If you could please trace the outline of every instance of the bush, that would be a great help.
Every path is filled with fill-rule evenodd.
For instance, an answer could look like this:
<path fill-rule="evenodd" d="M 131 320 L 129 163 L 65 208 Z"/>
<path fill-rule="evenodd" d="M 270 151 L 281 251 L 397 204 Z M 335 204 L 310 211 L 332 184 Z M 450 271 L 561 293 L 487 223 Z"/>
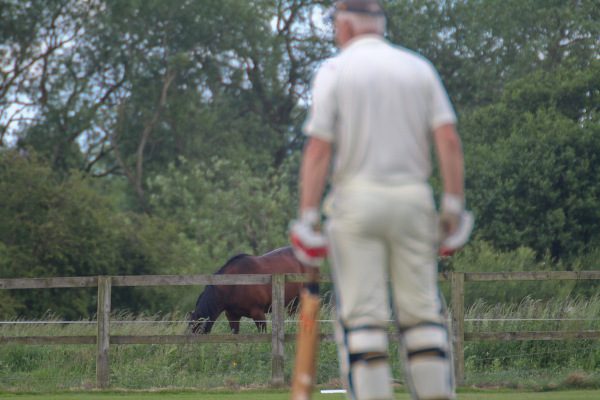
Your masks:
<path fill-rule="evenodd" d="M 261 254 L 288 244 L 287 227 L 290 219 L 296 209 L 296 202 L 293 191 L 290 187 L 290 176 L 287 165 L 280 169 L 255 172 L 245 163 L 218 159 L 214 159 L 208 164 L 192 164 L 181 158 L 178 164 L 171 164 L 165 174 L 156 177 L 150 181 L 151 204 L 155 213 L 162 218 L 172 220 L 188 238 L 197 242 L 201 259 L 196 273 L 212 273 L 234 254 L 240 253 Z"/>
<path fill-rule="evenodd" d="M 447 267 L 457 271 L 468 272 L 498 272 L 589 270 L 597 268 L 588 257 L 581 257 L 568 264 L 559 261 L 553 260 L 549 254 L 539 257 L 535 251 L 527 247 L 520 247 L 514 250 L 499 250 L 495 248 L 488 242 L 481 240 L 474 240 L 461 251 L 455 255 Z M 593 294 L 592 288 L 597 287 L 597 283 L 593 281 L 588 282 L 568 281 L 546 281 L 504 281 L 482 282 L 467 282 L 465 290 L 465 304 L 469 306 L 479 301 L 483 301 L 489 304 L 500 303 L 518 304 L 524 299 L 534 295 L 536 299 L 546 300 L 556 298 L 564 298 L 577 295 Z"/>
<path fill-rule="evenodd" d="M 197 246 L 183 235 L 173 223 L 161 218 L 123 212 L 115 209 L 110 198 L 96 191 L 91 180 L 75 172 L 65 177 L 59 177 L 33 154 L 25 157 L 16 152 L 2 152 L 0 156 L 0 274 L 1 278 L 149 274 L 165 274 L 191 270 L 199 257 Z M 9 318 L 16 314 L 37 317 L 49 310 L 66 318 L 80 318 L 94 313 L 96 309 L 95 292 L 91 289 L 51 289 L 46 290 L 1 292 L 0 318 Z M 115 292 L 114 302 L 132 310 L 155 309 L 173 304 L 175 296 L 148 292 L 142 295 L 140 290 L 128 289 Z"/>

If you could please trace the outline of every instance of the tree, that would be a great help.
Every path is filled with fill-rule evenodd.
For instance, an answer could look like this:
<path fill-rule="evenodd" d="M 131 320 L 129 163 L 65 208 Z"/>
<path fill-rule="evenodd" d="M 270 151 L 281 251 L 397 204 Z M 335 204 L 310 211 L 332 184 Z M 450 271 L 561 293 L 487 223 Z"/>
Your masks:
<path fill-rule="evenodd" d="M 213 266 L 237 253 L 261 254 L 287 244 L 287 225 L 296 208 L 295 186 L 290 187 L 290 171 L 298 168 L 298 159 L 294 158 L 291 163 L 287 163 L 277 170 L 271 169 L 265 171 L 260 175 L 255 175 L 244 161 L 239 162 L 217 159 L 213 159 L 204 164 L 193 164 L 181 159 L 177 166 L 173 164 L 162 174 L 151 180 L 150 187 L 152 205 L 156 211 L 158 216 L 175 222 L 186 236 L 198 243 L 204 257 L 201 265 Z M 209 269 L 203 272 L 213 272 Z"/>
<path fill-rule="evenodd" d="M 597 115 L 600 77 L 598 60 L 599 12 L 592 1 L 487 1 L 456 0 L 440 2 L 432 0 L 410 0 L 402 2 L 387 2 L 390 39 L 422 53 L 438 68 L 459 113 L 459 127 L 465 148 L 467 179 L 467 202 L 477 212 L 477 235 L 504 250 L 513 250 L 523 246 L 532 247 L 541 258 L 547 251 L 555 258 L 572 256 L 598 243 L 598 214 L 593 205 L 598 193 L 597 173 L 598 131 Z"/>
<path fill-rule="evenodd" d="M 107 196 L 100 195 L 90 178 L 75 172 L 66 179 L 53 172 L 49 165 L 39 160 L 35 154 L 24 156 L 15 151 L 3 151 L 0 155 L 0 278 L 27 277 L 117 275 L 161 273 L 165 274 L 191 270 L 198 256 L 195 244 L 180 235 L 178 229 L 169 221 L 146 216 L 117 212 Z M 1 315 L 14 317 L 15 313 L 22 313 L 32 317 L 41 315 L 50 308 L 58 315 L 73 318 L 92 315 L 96 308 L 93 292 L 83 289 L 68 290 L 14 291 L 2 295 L 4 302 L 0 310 Z M 123 290 L 115 294 L 113 301 L 134 310 L 160 305 L 160 298 L 140 294 L 133 290 Z"/>
<path fill-rule="evenodd" d="M 14 90 L 14 99 L 25 95 L 31 102 L 33 121 L 18 130 L 22 146 L 30 146 L 49 159 L 54 167 L 65 171 L 74 166 L 94 176 L 123 175 L 128 181 L 137 201 L 137 208 L 149 213 L 145 179 L 162 170 L 179 156 L 202 160 L 215 156 L 246 159 L 252 167 L 278 166 L 302 141 L 299 127 L 302 121 L 303 106 L 297 107 L 305 93 L 314 66 L 329 50 L 328 44 L 318 40 L 320 33 L 313 22 L 313 12 L 322 6 L 319 0 L 262 0 L 249 3 L 235 0 L 198 2 L 183 0 L 168 2 L 155 0 L 122 2 L 108 1 L 81 2 L 65 0 L 51 4 L 57 18 L 41 18 L 41 23 L 32 26 L 31 33 L 42 41 L 64 36 L 70 40 L 62 50 L 43 57 L 44 74 L 23 76 L 24 84 Z M 5 13 L 12 25 L 19 23 L 19 7 L 15 6 Z M 40 2 L 34 11 L 29 11 L 32 20 L 49 13 Z M 60 33 L 48 34 L 48 29 L 59 23 Z M 13 53 L 8 54 L 7 63 L 12 62 Z M 45 95 L 37 96 L 38 87 Z"/>
<path fill-rule="evenodd" d="M 434 0 L 408 0 L 403 2 L 389 1 L 386 8 L 389 16 L 389 35 L 391 40 L 421 53 L 430 59 L 439 70 L 453 100 L 460 111 L 493 103 L 500 97 L 506 83 L 524 77 L 537 70 L 552 71 L 565 63 L 579 69 L 587 69 L 592 63 L 599 50 L 597 38 L 600 34 L 600 11 L 593 0 L 560 1 L 556 0 L 517 0 L 495 1 L 461 0 L 440 1 Z"/>
<path fill-rule="evenodd" d="M 500 103 L 481 108 L 465 117 L 461 130 L 464 134 L 466 156 L 468 201 L 478 215 L 478 236 L 503 249 L 513 249 L 523 246 L 531 247 L 541 255 L 548 251 L 553 258 L 574 256 L 600 244 L 600 212 L 596 204 L 600 194 L 600 184 L 597 177 L 600 172 L 600 125 L 595 117 L 599 113 L 598 100 L 600 93 L 600 66 L 596 65 L 589 69 L 580 71 L 564 67 L 553 73 L 539 71 L 508 85 Z"/>
<path fill-rule="evenodd" d="M 1 57 L 2 79 L 0 86 L 0 120 L 2 124 L 2 138 L 5 139 L 8 132 L 17 133 L 22 139 L 21 146 L 31 146 L 50 161 L 54 168 L 65 170 L 75 166 L 79 167 L 95 161 L 82 157 L 78 144 L 86 133 L 90 131 L 102 109 L 108 106 L 112 95 L 123 83 L 120 76 L 109 77 L 102 74 L 102 66 L 89 65 L 79 52 L 84 46 L 83 36 L 87 26 L 86 21 L 94 19 L 101 7 L 100 1 L 53 0 L 20 2 L 7 0 L 2 3 L 2 36 Z"/>

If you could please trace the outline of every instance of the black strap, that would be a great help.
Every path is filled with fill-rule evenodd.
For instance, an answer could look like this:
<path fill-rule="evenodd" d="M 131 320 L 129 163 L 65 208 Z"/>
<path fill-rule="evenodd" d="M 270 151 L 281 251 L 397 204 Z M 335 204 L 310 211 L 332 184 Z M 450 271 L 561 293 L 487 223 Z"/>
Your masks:
<path fill-rule="evenodd" d="M 447 329 L 446 325 L 442 323 L 434 322 L 422 322 L 415 325 L 410 326 L 406 327 L 399 327 L 399 332 L 402 334 L 410 330 L 421 327 L 425 327 L 430 326 L 442 328 L 446 331 Z"/>
<path fill-rule="evenodd" d="M 370 363 L 380 361 L 386 361 L 388 358 L 388 354 L 379 352 L 365 352 L 363 353 L 351 353 L 349 356 L 350 364 L 353 364 L 357 362 L 363 362 Z"/>
<path fill-rule="evenodd" d="M 413 358 L 413 357 L 426 355 L 428 356 L 441 358 L 445 359 L 448 358 L 447 352 L 437 347 L 432 347 L 428 348 L 425 348 L 412 351 L 408 352 L 408 358 Z"/>

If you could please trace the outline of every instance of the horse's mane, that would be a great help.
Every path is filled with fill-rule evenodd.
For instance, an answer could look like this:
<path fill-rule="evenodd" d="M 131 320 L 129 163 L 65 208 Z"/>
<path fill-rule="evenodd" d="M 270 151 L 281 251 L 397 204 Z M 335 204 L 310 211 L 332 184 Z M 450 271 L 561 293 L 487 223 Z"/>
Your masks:
<path fill-rule="evenodd" d="M 242 253 L 234 256 L 227 260 L 223 266 L 217 271 L 216 270 L 215 274 L 224 274 L 226 269 L 232 264 L 240 259 L 250 256 L 248 254 Z"/>
<path fill-rule="evenodd" d="M 207 285 L 197 300 L 195 312 L 202 317 L 208 316 L 212 319 L 217 317 L 217 315 L 221 312 L 222 300 L 219 298 L 217 288 L 213 285 Z M 239 254 L 230 258 L 215 274 L 222 274 L 226 273 L 226 269 L 239 260 L 248 256 L 247 254 Z"/>
<path fill-rule="evenodd" d="M 212 285 L 208 285 L 199 297 L 196 304 L 196 308 L 195 312 L 201 317 L 213 319 L 220 313 L 217 296 L 216 288 Z"/>

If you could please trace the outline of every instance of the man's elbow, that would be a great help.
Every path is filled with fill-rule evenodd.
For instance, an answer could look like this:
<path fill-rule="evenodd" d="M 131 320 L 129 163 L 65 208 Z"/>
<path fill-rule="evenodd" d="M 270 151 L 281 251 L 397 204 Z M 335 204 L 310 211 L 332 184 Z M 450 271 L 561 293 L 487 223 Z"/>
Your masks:
<path fill-rule="evenodd" d="M 434 135 L 435 140 L 438 147 L 446 149 L 452 152 L 462 152 L 462 145 L 460 137 L 458 134 L 454 124 L 447 124 L 440 127 L 436 128 Z"/>
<path fill-rule="evenodd" d="M 322 139 L 315 137 L 310 137 L 306 145 L 305 150 L 305 155 L 310 158 L 314 160 L 324 159 L 328 159 L 330 155 L 331 151 L 331 143 Z"/>

